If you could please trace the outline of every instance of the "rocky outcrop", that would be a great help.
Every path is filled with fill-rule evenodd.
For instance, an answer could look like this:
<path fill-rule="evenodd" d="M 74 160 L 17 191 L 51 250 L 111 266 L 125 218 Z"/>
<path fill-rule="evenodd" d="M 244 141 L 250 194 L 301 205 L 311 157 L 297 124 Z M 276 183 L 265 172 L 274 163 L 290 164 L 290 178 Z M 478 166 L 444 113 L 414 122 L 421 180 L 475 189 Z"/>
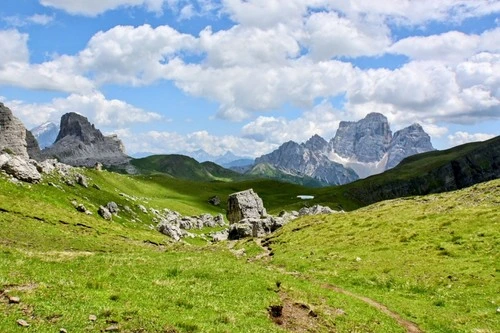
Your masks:
<path fill-rule="evenodd" d="M 21 121 L 13 115 L 12 111 L 2 103 L 0 103 L 0 152 L 7 152 L 24 157 L 28 157 L 26 137 L 26 129 Z"/>
<path fill-rule="evenodd" d="M 236 223 L 246 218 L 259 219 L 267 216 L 266 208 L 265 210 L 262 199 L 251 189 L 247 190 L 231 194 L 228 199 L 228 204 L 227 217 L 230 223 Z"/>
<path fill-rule="evenodd" d="M 297 212 L 289 212 L 283 211 L 277 216 L 267 215 L 266 210 L 263 205 L 262 200 L 252 189 L 235 193 L 230 196 L 228 202 L 228 210 L 227 214 L 231 224 L 230 225 L 227 233 L 218 233 L 213 236 L 215 241 L 226 238 L 233 240 L 249 237 L 263 237 L 275 231 L 291 221 L 301 216 L 333 213 L 334 211 L 327 207 L 316 205 L 310 208 L 304 208 Z"/>
<path fill-rule="evenodd" d="M 434 149 L 431 143 L 430 137 L 419 124 L 414 124 L 399 131 L 395 132 L 388 149 L 388 157 L 386 167 L 386 169 L 390 169 L 396 166 L 406 157 L 434 150 Z"/>
<path fill-rule="evenodd" d="M 157 230 L 170 237 L 176 242 L 185 237 L 194 237 L 194 235 L 186 231 L 188 230 L 195 229 L 201 229 L 207 227 L 213 228 L 226 225 L 222 213 L 215 216 L 208 214 L 204 214 L 197 216 L 183 216 L 179 213 L 175 211 L 167 209 L 162 210 L 164 211 L 151 210 L 155 216 L 154 220 L 157 224 Z"/>
<path fill-rule="evenodd" d="M 12 155 L 8 154 L 2 154 L 0 157 L 0 169 L 4 171 L 7 174 L 18 180 L 30 183 L 38 183 L 42 178 L 41 174 L 37 168 L 36 162 L 27 158 L 23 156 Z"/>
<path fill-rule="evenodd" d="M 105 136 L 89 122 L 87 118 L 75 113 L 67 113 L 61 119 L 60 130 L 55 142 L 51 147 L 43 150 L 42 152 L 45 157 L 54 157 L 64 163 L 76 166 L 83 166 L 92 167 L 98 163 L 109 166 L 126 165 L 130 159 L 125 153 L 123 145 L 116 135 L 109 136 Z"/>

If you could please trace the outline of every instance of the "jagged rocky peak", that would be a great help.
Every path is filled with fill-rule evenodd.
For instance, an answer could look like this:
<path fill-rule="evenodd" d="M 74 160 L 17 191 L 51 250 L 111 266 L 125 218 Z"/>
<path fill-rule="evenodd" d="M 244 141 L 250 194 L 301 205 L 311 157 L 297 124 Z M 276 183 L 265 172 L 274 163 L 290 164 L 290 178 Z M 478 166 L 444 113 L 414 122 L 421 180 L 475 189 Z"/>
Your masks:
<path fill-rule="evenodd" d="M 45 157 L 55 157 L 64 163 L 76 166 L 92 166 L 99 162 L 104 165 L 113 166 L 126 164 L 130 159 L 125 153 L 124 147 L 121 141 L 116 135 L 105 136 L 89 122 L 87 118 L 76 113 L 68 113 L 62 116 L 60 126 L 60 131 L 54 144 L 50 147 L 43 150 L 42 152 Z"/>
<path fill-rule="evenodd" d="M 73 136 L 81 141 L 86 144 L 92 143 L 96 141 L 100 141 L 104 140 L 104 137 L 100 131 L 96 129 L 94 125 L 89 122 L 87 118 L 77 113 L 72 112 L 63 115 L 61 119 L 60 130 L 55 142 L 59 141 L 65 137 L 69 136 Z"/>
<path fill-rule="evenodd" d="M 357 122 L 340 122 L 339 127 L 334 138 L 330 141 L 330 145 L 329 149 L 343 158 L 347 158 L 356 160 L 360 162 L 372 162 L 381 160 L 384 156 L 391 141 L 392 135 L 387 118 L 383 115 L 379 113 L 370 113 L 363 119 Z"/>
<path fill-rule="evenodd" d="M 430 136 L 425 132 L 421 125 L 416 123 L 396 132 L 395 133 L 390 146 L 386 169 L 393 168 L 405 158 L 409 156 L 434 150 L 432 145 Z"/>
<path fill-rule="evenodd" d="M 320 136 L 316 134 L 313 136 L 307 141 L 303 144 L 304 147 L 310 149 L 318 151 L 322 151 L 323 150 L 327 147 L 328 143 L 327 141 Z"/>
<path fill-rule="evenodd" d="M 2 103 L 0 103 L 0 152 L 5 151 L 12 152 L 13 154 L 25 157 L 30 157 L 34 159 L 39 159 L 39 155 L 40 151 L 37 143 L 32 134 L 28 131 L 20 120 L 14 116 L 11 110 Z"/>

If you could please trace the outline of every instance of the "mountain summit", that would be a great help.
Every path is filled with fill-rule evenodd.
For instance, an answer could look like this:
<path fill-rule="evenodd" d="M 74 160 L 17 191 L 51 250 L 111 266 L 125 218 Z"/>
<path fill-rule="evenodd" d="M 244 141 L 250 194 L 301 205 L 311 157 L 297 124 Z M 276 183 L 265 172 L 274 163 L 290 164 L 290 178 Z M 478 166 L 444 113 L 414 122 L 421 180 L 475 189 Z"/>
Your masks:
<path fill-rule="evenodd" d="M 64 163 L 76 166 L 92 166 L 96 163 L 99 162 L 105 165 L 121 165 L 127 163 L 130 159 L 125 153 L 124 147 L 122 143 L 116 135 L 105 136 L 89 122 L 87 118 L 76 113 L 68 113 L 62 116 L 60 126 L 60 130 L 55 142 L 52 146 L 43 150 L 43 154 L 47 157 L 55 157 Z"/>
<path fill-rule="evenodd" d="M 51 146 L 55 141 L 58 135 L 59 131 L 59 126 L 51 122 L 47 122 L 32 129 L 31 132 L 38 142 L 41 149 L 46 148 Z"/>

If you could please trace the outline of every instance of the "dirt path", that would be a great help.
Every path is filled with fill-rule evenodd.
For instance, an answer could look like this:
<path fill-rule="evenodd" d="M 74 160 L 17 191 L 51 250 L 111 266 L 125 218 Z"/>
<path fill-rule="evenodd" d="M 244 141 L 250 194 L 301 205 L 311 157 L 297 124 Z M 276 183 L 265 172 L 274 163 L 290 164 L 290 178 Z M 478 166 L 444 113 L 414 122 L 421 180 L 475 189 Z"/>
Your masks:
<path fill-rule="evenodd" d="M 370 298 L 363 296 L 358 295 L 340 287 L 331 284 L 321 283 L 317 281 L 313 280 L 309 277 L 303 275 L 299 275 L 281 269 L 277 269 L 286 274 L 291 274 L 307 280 L 309 281 L 318 283 L 322 288 L 334 291 L 341 294 L 357 299 L 371 306 L 384 313 L 395 320 L 401 327 L 405 329 L 407 333 L 423 333 L 423 331 L 414 323 L 401 317 L 399 314 L 391 310 L 386 306 Z M 261 247 L 264 252 L 253 258 L 248 261 L 255 261 L 271 257 L 271 250 L 267 244 L 263 244 L 263 239 L 255 239 L 255 243 Z"/>

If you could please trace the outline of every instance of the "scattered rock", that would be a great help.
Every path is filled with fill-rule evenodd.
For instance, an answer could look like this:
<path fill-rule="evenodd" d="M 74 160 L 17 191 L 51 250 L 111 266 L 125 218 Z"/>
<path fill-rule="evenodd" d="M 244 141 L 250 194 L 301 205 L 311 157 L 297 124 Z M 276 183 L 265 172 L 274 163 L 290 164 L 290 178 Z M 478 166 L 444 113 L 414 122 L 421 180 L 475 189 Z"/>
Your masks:
<path fill-rule="evenodd" d="M 116 215 L 120 210 L 115 202 L 108 202 L 106 206 L 110 213 Z"/>
<path fill-rule="evenodd" d="M 59 333 L 67 333 L 67 330 L 64 328 L 60 328 Z"/>
<path fill-rule="evenodd" d="M 140 209 L 142 213 L 147 214 L 148 212 L 146 208 L 147 207 L 145 207 L 142 205 L 138 205 L 139 211 Z"/>
<path fill-rule="evenodd" d="M 165 221 L 158 223 L 157 230 L 160 232 L 170 237 L 175 241 L 177 242 L 187 235 L 187 232 L 183 230 L 179 227 L 175 225 L 173 225 Z"/>
<path fill-rule="evenodd" d="M 103 170 L 103 166 L 100 162 L 96 162 L 95 166 L 94 164 L 94 169 L 98 171 L 102 171 Z"/>
<path fill-rule="evenodd" d="M 78 184 L 84 187 L 84 188 L 88 188 L 88 183 L 87 178 L 83 175 L 78 173 L 75 175 L 76 183 Z"/>
<path fill-rule="evenodd" d="M 65 179 L 64 180 L 65 184 L 71 187 L 73 187 L 77 184 L 71 179 L 67 178 Z"/>
<path fill-rule="evenodd" d="M 118 325 L 113 325 L 108 327 L 104 330 L 107 332 L 118 332 L 120 329 Z"/>
<path fill-rule="evenodd" d="M 259 219 L 268 216 L 262 200 L 252 189 L 248 190 L 239 192 L 231 194 L 228 199 L 228 209 L 227 216 L 230 223 L 237 223 L 242 220 L 246 218 Z"/>
<path fill-rule="evenodd" d="M 19 297 L 10 296 L 8 299 L 9 303 L 12 304 L 19 304 L 21 300 L 20 299 Z"/>
<path fill-rule="evenodd" d="M 97 321 L 97 316 L 95 315 L 89 315 L 88 320 L 93 322 Z"/>
<path fill-rule="evenodd" d="M 335 211 L 330 208 L 326 206 L 316 205 L 313 206 L 309 208 L 307 207 L 303 207 L 303 208 L 299 210 L 298 215 L 301 216 L 313 215 L 328 214 L 336 213 L 336 211 Z"/>
<path fill-rule="evenodd" d="M 108 208 L 104 207 L 105 206 L 100 206 L 98 210 L 98 214 L 106 220 L 112 220 L 112 215 Z"/>
<path fill-rule="evenodd" d="M 76 206 L 76 210 L 80 212 L 85 213 L 87 215 L 92 215 L 92 212 L 87 209 L 83 204 L 77 204 Z"/>
<path fill-rule="evenodd" d="M 31 325 L 28 322 L 22 319 L 19 319 L 15 322 L 20 326 L 24 327 L 28 327 Z"/>
<path fill-rule="evenodd" d="M 225 230 L 210 234 L 211 237 L 213 242 L 219 242 L 228 240 L 229 234 L 229 229 L 225 229 Z"/>
<path fill-rule="evenodd" d="M 208 201 L 211 205 L 215 206 L 219 206 L 221 203 L 221 201 L 219 197 L 218 196 L 215 196 L 211 197 Z"/>

